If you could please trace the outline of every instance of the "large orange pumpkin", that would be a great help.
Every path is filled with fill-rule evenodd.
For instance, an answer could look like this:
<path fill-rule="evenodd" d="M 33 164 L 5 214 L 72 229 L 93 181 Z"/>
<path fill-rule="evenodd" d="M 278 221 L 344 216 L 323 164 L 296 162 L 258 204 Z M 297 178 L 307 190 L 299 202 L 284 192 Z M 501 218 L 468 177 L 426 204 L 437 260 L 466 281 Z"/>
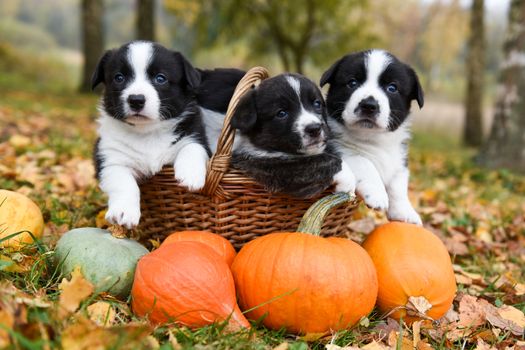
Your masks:
<path fill-rule="evenodd" d="M 228 265 L 230 267 L 236 255 L 236 251 L 230 242 L 226 239 L 219 235 L 206 231 L 181 231 L 170 234 L 163 242 L 161 246 L 175 242 L 182 241 L 196 241 L 205 244 L 211 248 L 224 258 Z"/>
<path fill-rule="evenodd" d="M 456 292 L 455 278 L 450 258 L 446 248 L 439 238 L 429 231 L 419 226 L 407 223 L 391 222 L 377 228 L 368 236 L 363 245 L 375 264 L 379 281 L 378 306 L 383 313 L 390 313 L 391 317 L 398 319 L 402 317 L 408 322 L 423 318 L 437 319 L 443 316 L 451 306 Z"/>
<path fill-rule="evenodd" d="M 0 244 L 0 248 L 9 248 L 19 249 L 24 246 L 33 242 L 33 237 L 38 238 L 42 237 L 44 226 L 44 222 L 42 214 L 39 207 L 30 199 L 24 195 L 16 192 L 5 190 L 0 190 L 0 240 L 6 237 L 19 232 L 19 234 L 9 239 L 4 240 Z"/>
<path fill-rule="evenodd" d="M 352 198 L 349 194 L 340 193 L 327 197 L 314 204 L 305 215 L 297 232 L 285 232 L 269 234 L 251 241 L 243 247 L 235 259 L 232 268 L 241 308 L 250 311 L 247 317 L 257 320 L 264 316 L 263 322 L 266 327 L 273 329 L 280 329 L 284 327 L 290 332 L 297 333 L 324 332 L 346 328 L 353 325 L 373 309 L 376 299 L 378 287 L 375 269 L 369 256 L 359 245 L 348 239 L 342 238 L 323 238 L 319 236 L 323 219 L 330 208 L 346 202 Z"/>
<path fill-rule="evenodd" d="M 159 324 L 169 322 L 174 322 L 194 328 L 229 319 L 229 325 L 234 329 L 241 327 L 250 327 L 248 322 L 237 306 L 234 282 L 230 269 L 222 257 L 210 248 L 202 243 L 189 241 L 181 241 L 166 245 L 142 257 L 138 262 L 131 293 L 132 299 L 132 311 L 139 316 L 147 316 L 154 323 Z"/>

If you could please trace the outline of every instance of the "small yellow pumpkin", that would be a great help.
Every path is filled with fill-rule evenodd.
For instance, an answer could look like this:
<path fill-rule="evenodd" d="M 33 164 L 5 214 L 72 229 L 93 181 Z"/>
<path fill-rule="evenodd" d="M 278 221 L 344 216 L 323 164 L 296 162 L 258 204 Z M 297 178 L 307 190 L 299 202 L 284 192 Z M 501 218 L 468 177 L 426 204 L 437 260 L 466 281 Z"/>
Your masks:
<path fill-rule="evenodd" d="M 39 207 L 30 199 L 24 195 L 16 192 L 5 190 L 0 190 L 0 240 L 4 239 L 12 234 L 20 232 L 18 235 L 0 242 L 0 247 L 4 248 L 11 247 L 9 248 L 19 249 L 24 246 L 33 242 L 33 238 L 31 234 L 36 238 L 40 238 L 43 234 L 44 222 L 42 214 Z"/>

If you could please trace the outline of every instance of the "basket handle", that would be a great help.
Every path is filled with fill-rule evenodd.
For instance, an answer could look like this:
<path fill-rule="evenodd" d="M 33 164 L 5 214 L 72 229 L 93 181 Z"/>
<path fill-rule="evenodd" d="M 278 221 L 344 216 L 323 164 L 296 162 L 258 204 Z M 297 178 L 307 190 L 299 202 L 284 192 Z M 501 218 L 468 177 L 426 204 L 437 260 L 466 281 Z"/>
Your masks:
<path fill-rule="evenodd" d="M 235 131 L 231 126 L 231 119 L 240 100 L 244 94 L 261 81 L 269 77 L 269 73 L 264 67 L 253 67 L 247 72 L 239 82 L 229 103 L 221 132 L 218 141 L 216 152 L 211 158 L 208 164 L 205 186 L 202 192 L 208 195 L 219 195 L 221 191 L 218 185 L 228 168 L 230 163 L 234 141 Z"/>

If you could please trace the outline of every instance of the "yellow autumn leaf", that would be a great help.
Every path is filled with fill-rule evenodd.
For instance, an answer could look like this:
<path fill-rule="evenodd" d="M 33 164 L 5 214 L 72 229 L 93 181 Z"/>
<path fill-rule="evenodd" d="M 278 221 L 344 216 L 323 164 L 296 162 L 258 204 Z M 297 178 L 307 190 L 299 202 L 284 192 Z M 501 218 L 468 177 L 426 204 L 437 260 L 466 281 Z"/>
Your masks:
<path fill-rule="evenodd" d="M 82 274 L 78 265 L 71 274 L 71 279 L 67 280 L 65 277 L 59 285 L 59 289 L 61 293 L 59 299 L 59 317 L 62 318 L 67 316 L 77 310 L 81 302 L 93 293 L 94 289 L 93 284 L 85 279 Z"/>

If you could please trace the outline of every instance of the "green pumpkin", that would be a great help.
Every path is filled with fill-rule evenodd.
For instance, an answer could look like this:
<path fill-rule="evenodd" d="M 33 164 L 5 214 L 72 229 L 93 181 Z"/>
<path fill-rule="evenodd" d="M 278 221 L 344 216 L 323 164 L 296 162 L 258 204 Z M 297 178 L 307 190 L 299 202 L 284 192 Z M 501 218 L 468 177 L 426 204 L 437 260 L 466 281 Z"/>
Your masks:
<path fill-rule="evenodd" d="M 79 266 L 84 277 L 94 285 L 96 292 L 107 292 L 116 297 L 127 298 L 131 290 L 136 265 L 140 257 L 148 253 L 147 249 L 135 241 L 128 239 L 115 238 L 106 230 L 88 227 L 74 229 L 64 234 L 57 243 L 55 251 L 55 261 L 60 268 L 62 275 L 67 276 L 73 271 L 75 267 Z"/>

